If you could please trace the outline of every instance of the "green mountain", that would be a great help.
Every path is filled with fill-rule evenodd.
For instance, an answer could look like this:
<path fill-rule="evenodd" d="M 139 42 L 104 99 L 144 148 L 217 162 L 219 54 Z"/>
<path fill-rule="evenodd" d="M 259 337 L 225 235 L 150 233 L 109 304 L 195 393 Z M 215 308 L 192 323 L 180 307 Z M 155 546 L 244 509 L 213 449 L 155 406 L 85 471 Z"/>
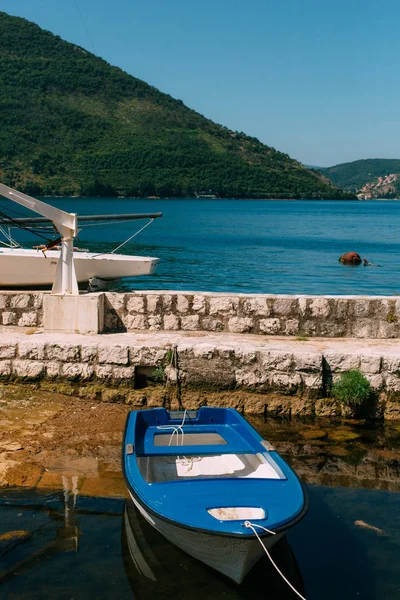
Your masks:
<path fill-rule="evenodd" d="M 0 12 L 0 181 L 29 193 L 48 195 L 192 196 L 197 193 L 217 195 L 221 197 L 330 198 L 347 198 L 353 196 L 334 187 L 329 180 L 254 138 L 218 125 L 187 107 L 181 102 L 98 58 L 81 48 L 69 43 L 29 22 Z"/>
<path fill-rule="evenodd" d="M 359 190 L 367 184 L 375 184 L 380 177 L 384 178 L 392 174 L 400 174 L 400 159 L 366 159 L 342 164 L 327 168 L 320 168 L 318 171 L 327 177 L 337 186 L 353 191 Z"/>

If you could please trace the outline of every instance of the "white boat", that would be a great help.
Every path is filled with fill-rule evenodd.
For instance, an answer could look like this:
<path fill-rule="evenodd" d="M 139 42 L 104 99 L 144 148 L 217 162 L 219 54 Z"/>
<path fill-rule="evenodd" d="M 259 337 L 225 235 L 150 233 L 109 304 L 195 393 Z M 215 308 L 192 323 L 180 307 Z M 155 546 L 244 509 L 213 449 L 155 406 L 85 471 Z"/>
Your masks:
<path fill-rule="evenodd" d="M 0 183 L 0 195 L 37 213 L 42 217 L 16 217 L 7 215 L 0 211 L 0 232 L 5 240 L 0 240 L 0 288 L 30 288 L 52 286 L 52 294 L 78 294 L 78 284 L 89 283 L 92 290 L 106 287 L 109 283 L 123 278 L 147 275 L 155 273 L 159 258 L 118 254 L 118 250 L 139 232 L 132 235 L 110 253 L 97 253 L 73 248 L 73 240 L 78 234 L 78 218 L 76 214 L 68 213 L 6 186 Z M 163 214 L 157 213 L 150 214 L 86 215 L 79 217 L 79 225 L 100 222 L 109 224 L 119 221 L 131 221 L 141 219 L 150 219 L 140 231 Z M 30 249 L 21 247 L 11 235 L 11 228 L 20 228 L 37 234 L 48 243 Z M 54 237 L 54 229 L 61 236 L 54 240 L 45 235 Z"/>
<path fill-rule="evenodd" d="M 0 248 L 0 288 L 18 288 L 51 287 L 55 279 L 60 254 L 60 250 L 53 250 L 27 249 L 15 247 L 16 248 Z M 74 257 L 75 271 L 78 284 L 89 282 L 111 282 L 122 278 L 154 274 L 159 261 L 157 258 L 114 254 L 104 254 L 82 251 L 74 251 Z"/>

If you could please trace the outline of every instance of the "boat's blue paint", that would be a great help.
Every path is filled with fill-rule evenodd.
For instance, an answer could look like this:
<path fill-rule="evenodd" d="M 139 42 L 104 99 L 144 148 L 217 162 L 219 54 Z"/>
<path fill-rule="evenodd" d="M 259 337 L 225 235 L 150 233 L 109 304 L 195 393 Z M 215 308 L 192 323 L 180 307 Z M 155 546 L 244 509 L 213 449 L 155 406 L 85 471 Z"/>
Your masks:
<path fill-rule="evenodd" d="M 212 432 L 220 434 L 228 443 L 222 445 L 184 446 L 184 453 L 181 446 L 154 446 L 153 439 L 156 433 L 172 433 L 172 427 L 182 424 L 182 416 L 170 419 L 170 414 L 163 408 L 133 411 L 129 414 L 125 433 L 123 459 L 124 472 L 130 490 L 143 507 L 161 517 L 185 527 L 217 534 L 250 537 L 249 532 L 240 521 L 218 521 L 207 512 L 208 508 L 238 506 L 260 507 L 264 509 L 267 518 L 255 521 L 272 531 L 290 525 L 305 509 L 305 499 L 302 486 L 295 474 L 276 451 L 268 451 L 261 444 L 262 438 L 246 420 L 234 409 L 201 407 L 194 419 L 186 419 L 183 427 L 184 433 Z M 178 455 L 197 456 L 212 454 L 243 453 L 262 453 L 277 464 L 284 476 L 280 479 L 224 478 L 209 478 L 184 479 L 176 481 L 151 483 L 146 482 L 137 465 L 137 456 Z M 127 444 L 133 444 L 133 454 L 127 454 L 125 450 Z M 161 430 L 156 428 L 170 424 L 171 430 Z"/>

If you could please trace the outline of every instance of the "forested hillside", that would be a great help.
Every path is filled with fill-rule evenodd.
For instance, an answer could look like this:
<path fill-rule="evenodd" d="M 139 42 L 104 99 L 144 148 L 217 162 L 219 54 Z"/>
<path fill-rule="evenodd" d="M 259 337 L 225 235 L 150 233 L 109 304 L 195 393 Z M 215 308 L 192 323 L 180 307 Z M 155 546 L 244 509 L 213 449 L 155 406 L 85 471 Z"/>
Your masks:
<path fill-rule="evenodd" d="M 361 189 L 365 184 L 373 182 L 380 177 L 385 177 L 392 174 L 400 173 L 400 159 L 365 159 L 347 163 L 341 164 L 327 168 L 320 168 L 319 171 L 331 180 L 337 186 L 353 191 Z"/>
<path fill-rule="evenodd" d="M 30 193 L 49 195 L 191 196 L 197 193 L 211 193 L 220 197 L 269 198 L 341 198 L 352 196 L 337 189 L 325 178 L 256 139 L 215 124 L 171 97 L 98 58 L 27 21 L 0 12 L 0 181 Z"/>

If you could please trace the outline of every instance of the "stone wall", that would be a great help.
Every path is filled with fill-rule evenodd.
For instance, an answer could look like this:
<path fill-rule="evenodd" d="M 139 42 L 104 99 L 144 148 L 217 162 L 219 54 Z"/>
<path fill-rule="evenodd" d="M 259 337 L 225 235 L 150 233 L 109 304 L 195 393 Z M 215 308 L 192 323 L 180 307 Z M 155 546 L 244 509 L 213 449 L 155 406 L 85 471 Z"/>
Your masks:
<path fill-rule="evenodd" d="M 174 389 L 180 390 L 183 399 L 189 391 L 203 392 L 187 408 L 209 403 L 211 392 L 220 392 L 216 401 L 221 402 L 221 393 L 225 393 L 228 405 L 235 406 L 237 392 L 252 393 L 252 399 L 243 404 L 244 412 L 263 413 L 267 406 L 278 414 L 298 413 L 328 415 L 332 414 L 332 406 L 319 399 L 326 396 L 331 382 L 350 369 L 359 368 L 385 399 L 385 417 L 400 419 L 400 355 L 387 354 L 347 353 L 328 351 L 284 351 L 251 344 L 207 343 L 203 340 L 189 341 L 183 337 L 175 347 L 164 340 L 133 341 L 129 344 L 107 342 L 107 336 L 98 336 L 98 342 L 74 343 L 64 341 L 61 335 L 57 341 L 41 341 L 30 338 L 0 344 L 0 378 L 4 381 L 50 381 L 75 383 L 86 396 L 85 386 L 92 385 L 101 391 L 103 399 L 114 395 L 106 390 L 122 386 L 128 399 L 139 397 L 133 392 L 158 382 L 163 389 L 157 405 L 163 404 L 163 394 Z M 288 400 L 273 402 L 267 394 L 279 393 L 285 395 Z M 145 391 L 140 398 L 146 397 Z"/>
<path fill-rule="evenodd" d="M 43 292 L 23 292 L 22 293 L 1 291 L 0 294 L 0 325 L 6 326 L 29 327 L 41 327 L 43 324 Z"/>
<path fill-rule="evenodd" d="M 105 331 L 155 330 L 178 331 L 197 331 L 246 333 L 266 335 L 322 337 L 377 338 L 383 339 L 400 337 L 400 297 L 334 296 L 312 296 L 223 294 L 176 292 L 137 292 L 124 294 L 118 293 L 105 293 Z"/>
<path fill-rule="evenodd" d="M 289 336 L 366 338 L 387 339 L 400 337 L 400 297 L 338 296 L 305 296 L 246 294 L 235 295 L 225 294 L 177 292 L 153 292 L 145 291 L 129 293 L 105 292 L 104 297 L 104 323 L 106 332 L 146 330 L 224 332 L 246 334 Z M 43 292 L 0 292 L 0 325 L 23 327 L 41 327 L 43 323 Z"/>

